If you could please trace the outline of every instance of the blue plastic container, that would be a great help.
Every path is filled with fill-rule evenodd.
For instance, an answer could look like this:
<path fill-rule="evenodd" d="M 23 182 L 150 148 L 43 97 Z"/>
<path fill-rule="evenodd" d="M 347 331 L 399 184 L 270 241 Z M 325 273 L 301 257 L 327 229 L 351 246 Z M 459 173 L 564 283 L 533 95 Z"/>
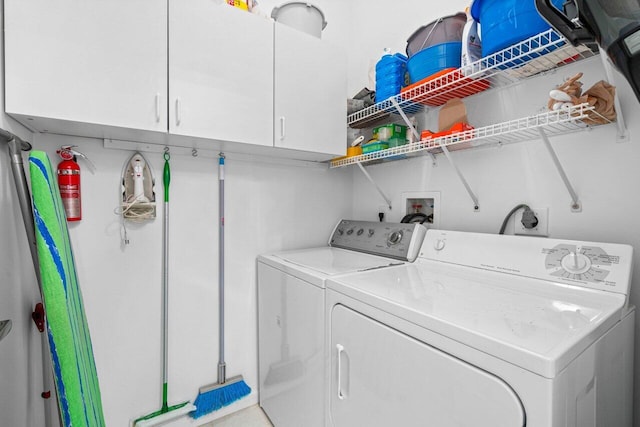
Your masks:
<path fill-rule="evenodd" d="M 461 54 L 462 44 L 460 41 L 437 44 L 422 50 L 415 54 L 408 60 L 407 65 L 411 83 L 415 83 L 438 72 L 448 68 L 459 68 L 461 64 Z"/>
<path fill-rule="evenodd" d="M 387 53 L 376 63 L 376 92 L 375 99 L 377 103 L 399 94 L 401 89 L 405 83 L 405 79 L 407 59 L 404 55 L 397 53 L 393 55 Z"/>
<path fill-rule="evenodd" d="M 485 57 L 547 30 L 551 27 L 540 15 L 535 6 L 535 0 L 474 0 L 471 9 L 471 16 L 481 24 L 482 53 Z M 554 5 L 561 11 L 564 0 L 552 0 Z"/>

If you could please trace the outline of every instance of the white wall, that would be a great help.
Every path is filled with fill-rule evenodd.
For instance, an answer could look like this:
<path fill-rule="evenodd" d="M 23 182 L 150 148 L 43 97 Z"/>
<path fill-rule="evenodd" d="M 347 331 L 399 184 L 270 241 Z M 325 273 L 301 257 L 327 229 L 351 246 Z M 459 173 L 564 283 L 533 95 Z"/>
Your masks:
<path fill-rule="evenodd" d="M 386 212 L 389 221 L 399 221 L 404 214 L 401 193 L 412 191 L 440 191 L 441 199 L 439 227 L 443 229 L 497 233 L 506 214 L 517 204 L 526 203 L 533 207 L 549 208 L 549 234 L 553 238 L 622 243 L 629 244 L 635 247 L 634 274 L 630 300 L 635 306 L 640 306 L 640 238 L 637 215 L 640 210 L 637 186 L 640 181 L 640 135 L 640 123 L 633 119 L 640 114 L 640 106 L 627 83 L 617 74 L 618 91 L 631 137 L 629 142 L 617 143 L 616 125 L 608 125 L 585 132 L 551 138 L 551 142 L 582 203 L 582 213 L 571 213 L 570 196 L 541 141 L 537 140 L 495 148 L 453 152 L 452 156 L 479 199 L 480 211 L 474 213 L 472 201 L 453 169 L 441 153 L 434 167 L 428 156 L 369 166 L 368 171 L 392 201 L 393 210 Z M 371 22 L 383 16 L 387 18 L 385 27 L 371 33 L 369 37 L 352 38 L 351 61 L 350 87 L 356 89 L 362 87 L 364 80 L 361 72 L 381 46 L 396 46 L 396 50 L 404 49 L 406 39 L 415 29 L 441 15 L 447 15 L 463 9 L 468 2 L 463 0 L 453 0 L 449 2 L 402 2 L 402 7 L 397 7 L 398 2 L 355 2 L 354 9 L 360 10 L 360 22 Z M 600 58 L 592 58 L 514 87 L 479 95 L 465 100 L 470 123 L 476 127 L 539 113 L 546 108 L 548 90 L 579 71 L 584 72 L 584 90 L 605 76 Z M 373 220 L 385 202 L 361 172 L 353 167 L 354 192 L 353 197 L 354 217 Z M 635 342 L 635 408 L 640 408 L 640 318 L 636 317 Z M 437 109 L 420 117 L 420 121 L 431 127 L 436 123 Z M 411 24 L 395 18 L 402 13 Z M 636 414 L 634 426 L 640 426 L 640 416 Z M 513 219 L 506 233 L 513 234 Z"/>
<path fill-rule="evenodd" d="M 65 144 L 73 144 L 97 165 L 95 175 L 82 165 L 83 220 L 69 225 L 79 279 L 92 338 L 107 425 L 125 425 L 127 420 L 157 410 L 161 404 L 160 335 L 162 252 L 162 203 L 158 207 L 156 219 L 147 223 L 127 226 L 130 245 L 122 245 L 119 216 L 113 213 L 119 202 L 120 181 L 123 166 L 134 152 L 103 148 L 100 140 L 37 134 L 33 145 L 48 152 L 54 160 L 55 148 Z M 228 377 L 241 373 L 254 392 L 251 396 L 196 422 L 186 418 L 172 425 L 196 425 L 257 402 L 257 340 L 255 260 L 258 253 L 324 244 L 337 219 L 350 216 L 348 171 L 329 171 L 326 167 L 291 163 L 268 163 L 227 153 L 225 230 L 226 250 L 226 357 Z M 175 150 L 171 158 L 169 262 L 169 399 L 170 403 L 196 398 L 199 387 L 216 381 L 218 354 L 218 153 L 200 151 L 199 157 L 192 157 L 189 152 Z M 162 193 L 162 153 L 144 153 L 152 168 L 156 182 L 155 190 L 160 201 Z"/>

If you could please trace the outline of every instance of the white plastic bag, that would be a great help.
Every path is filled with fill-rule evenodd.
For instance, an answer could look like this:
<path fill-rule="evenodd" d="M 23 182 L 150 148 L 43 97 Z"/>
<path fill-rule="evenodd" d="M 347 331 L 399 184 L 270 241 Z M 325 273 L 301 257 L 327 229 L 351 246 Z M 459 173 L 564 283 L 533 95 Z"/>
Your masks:
<path fill-rule="evenodd" d="M 470 13 L 469 8 L 468 7 L 465 11 L 467 15 L 467 21 L 463 29 L 462 42 L 461 67 L 462 72 L 465 76 L 471 74 L 479 70 L 474 70 L 470 65 L 482 58 L 482 49 L 479 25 L 473 18 Z"/>

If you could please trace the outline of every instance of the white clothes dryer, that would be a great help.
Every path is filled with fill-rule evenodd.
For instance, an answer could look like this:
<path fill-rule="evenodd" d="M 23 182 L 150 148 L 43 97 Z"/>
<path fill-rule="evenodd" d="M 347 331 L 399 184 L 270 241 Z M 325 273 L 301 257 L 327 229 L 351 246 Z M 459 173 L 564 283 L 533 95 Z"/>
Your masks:
<path fill-rule="evenodd" d="M 635 308 L 628 306 L 633 249 L 625 245 L 432 230 L 428 230 L 418 259 L 413 263 L 389 269 L 340 276 L 327 280 L 327 347 L 331 352 L 330 394 L 327 406 L 329 425 L 340 427 L 364 426 L 513 427 L 631 427 L 632 417 L 633 337 Z"/>
<path fill-rule="evenodd" d="M 258 256 L 258 319 L 259 399 L 261 406 L 275 427 L 325 427 L 327 386 L 328 352 L 325 348 L 325 283 L 328 278 L 355 272 L 381 269 L 414 261 L 418 255 L 427 228 L 419 224 L 390 223 L 342 220 L 336 226 L 326 246 Z"/>

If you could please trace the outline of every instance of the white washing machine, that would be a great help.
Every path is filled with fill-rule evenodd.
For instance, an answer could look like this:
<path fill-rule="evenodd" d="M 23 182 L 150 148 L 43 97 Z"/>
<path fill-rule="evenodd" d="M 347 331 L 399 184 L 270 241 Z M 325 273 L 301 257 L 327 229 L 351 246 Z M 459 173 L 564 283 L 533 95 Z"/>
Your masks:
<path fill-rule="evenodd" d="M 326 381 L 329 364 L 328 353 L 325 347 L 325 282 L 329 278 L 348 273 L 371 270 L 400 265 L 415 260 L 419 251 L 427 228 L 419 224 L 401 224 L 342 220 L 336 226 L 330 238 L 328 246 L 258 256 L 258 318 L 259 398 L 261 406 L 276 427 L 325 427 L 327 386 Z"/>
<path fill-rule="evenodd" d="M 509 427 L 631 427 L 632 420 L 633 337 L 635 308 L 628 306 L 633 249 L 625 245 L 433 230 L 428 231 L 416 262 L 393 268 L 337 277 L 327 280 L 327 347 L 330 353 L 328 424 L 340 427 L 366 426 Z"/>

